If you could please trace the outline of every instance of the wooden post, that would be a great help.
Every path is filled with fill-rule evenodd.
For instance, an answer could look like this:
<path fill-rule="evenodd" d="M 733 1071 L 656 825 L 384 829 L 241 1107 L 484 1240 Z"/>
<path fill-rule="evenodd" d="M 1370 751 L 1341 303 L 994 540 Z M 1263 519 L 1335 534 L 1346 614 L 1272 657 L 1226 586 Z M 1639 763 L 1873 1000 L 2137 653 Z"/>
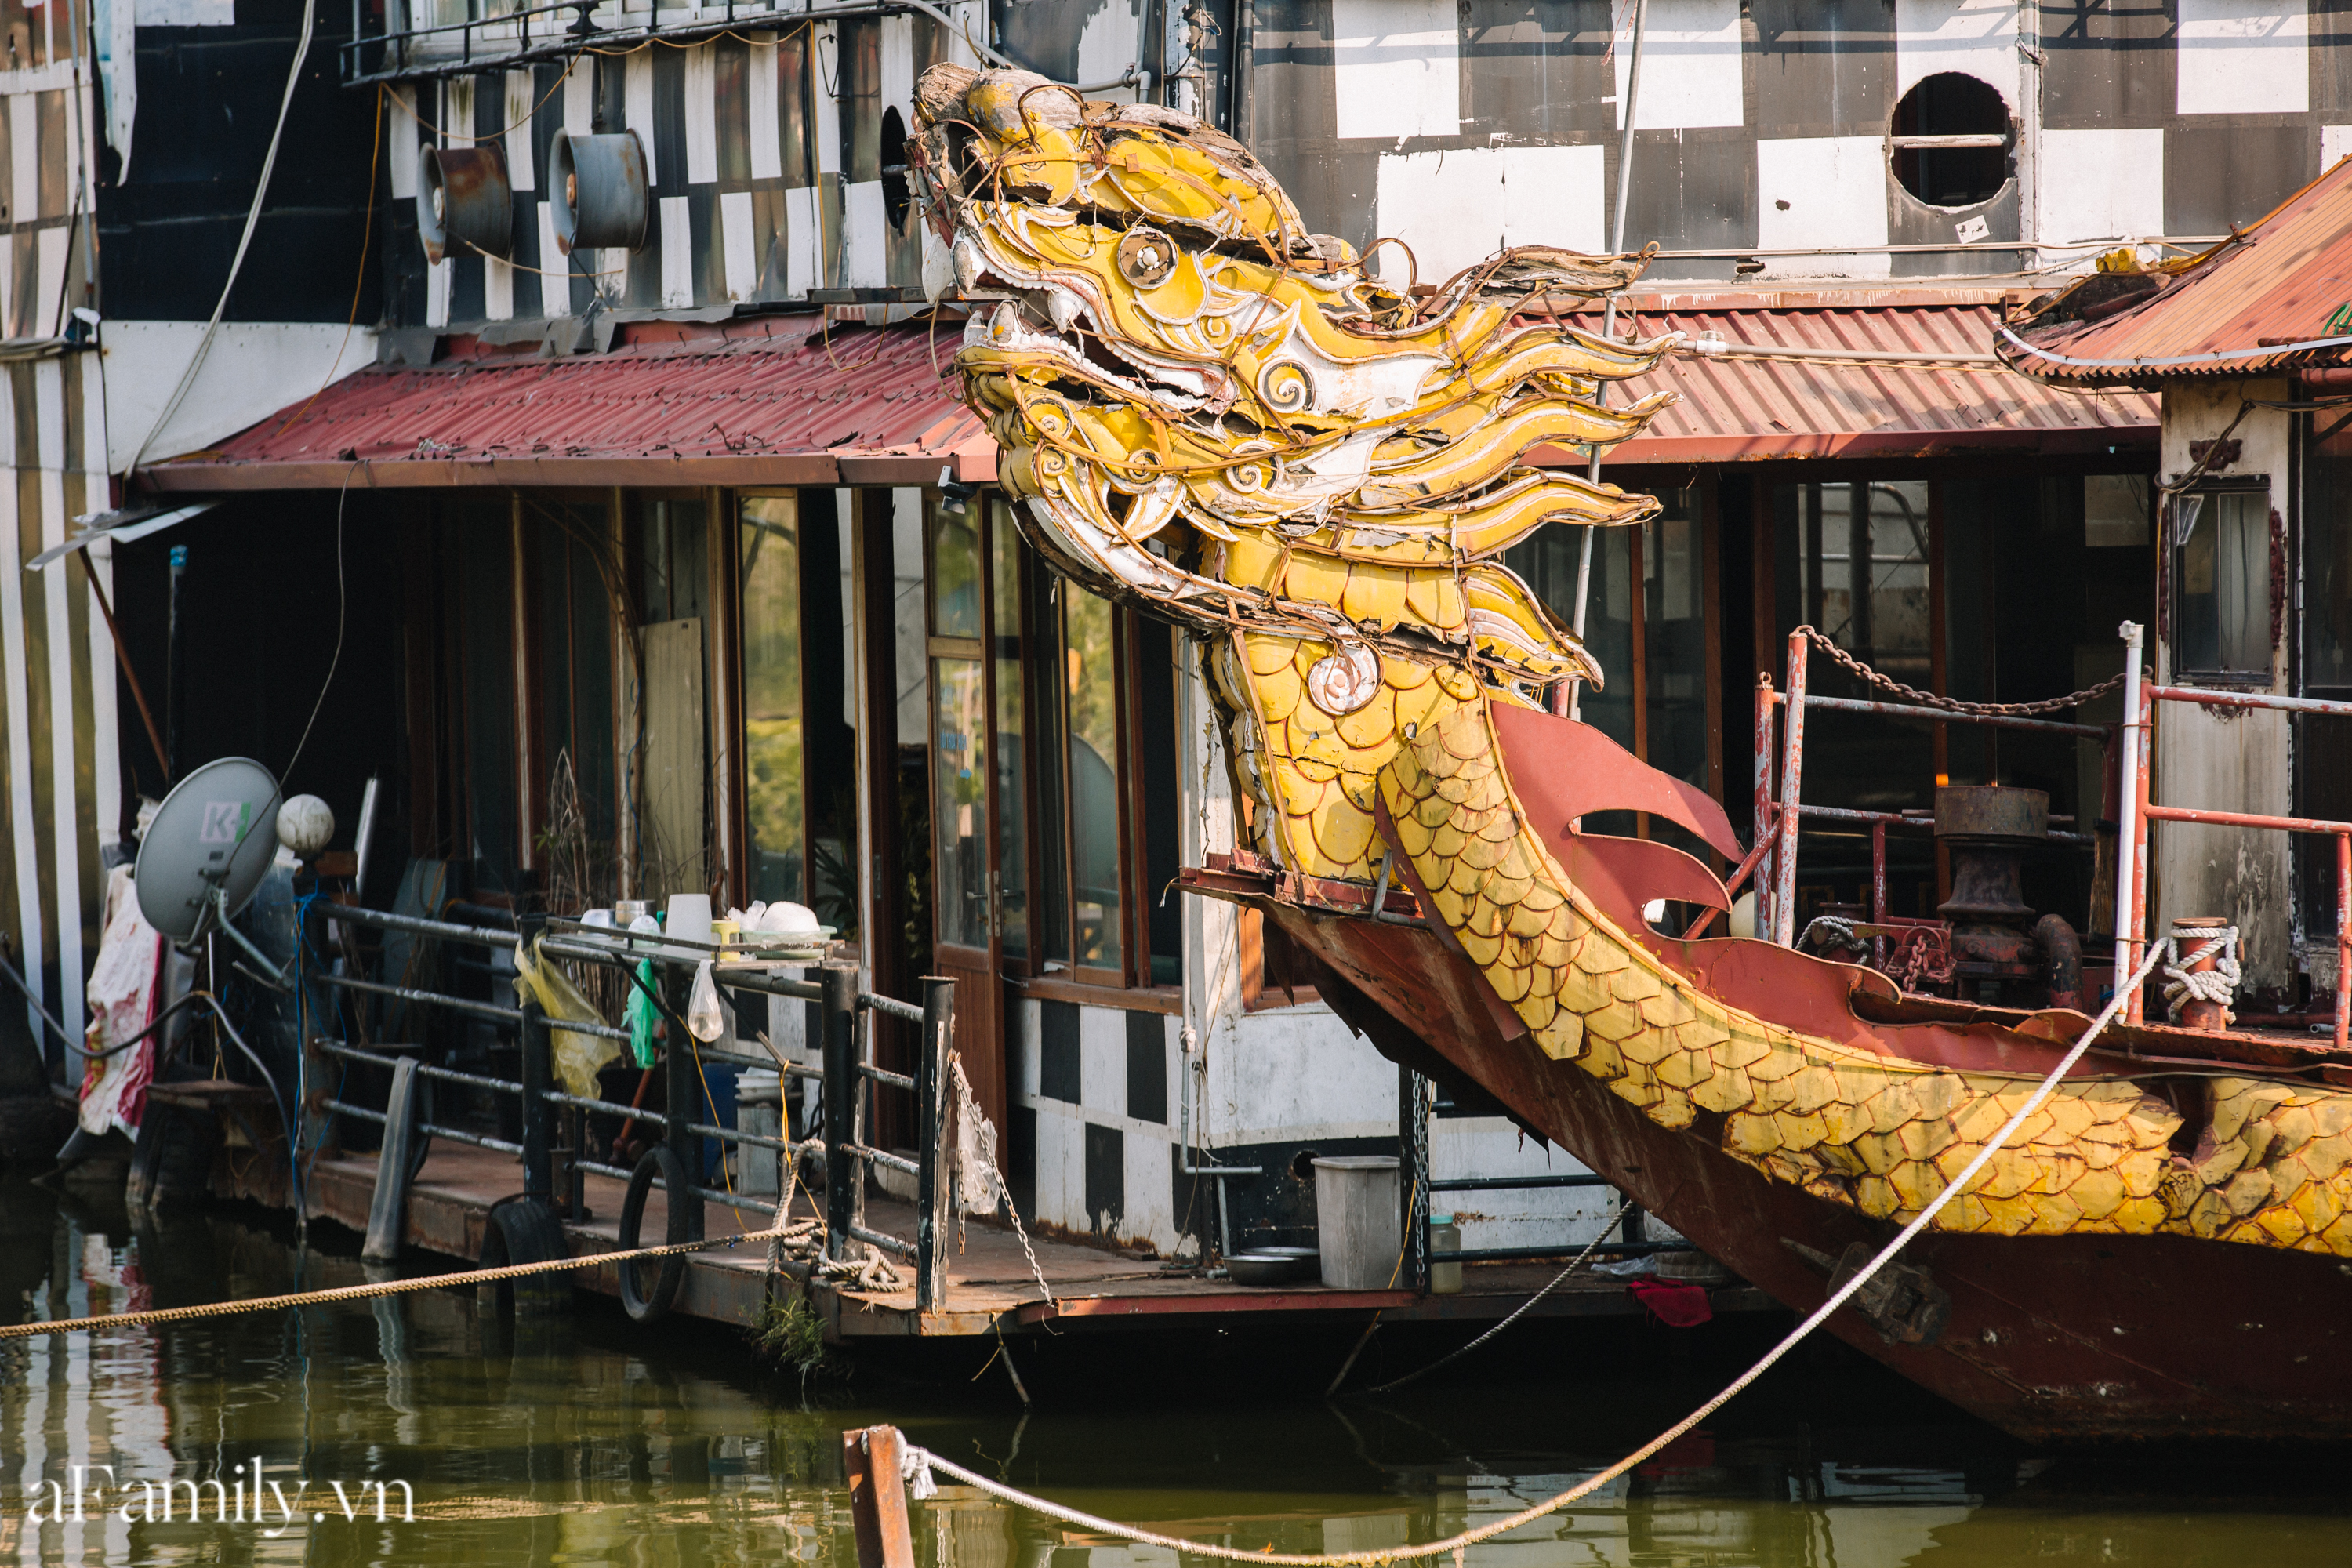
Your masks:
<path fill-rule="evenodd" d="M 852 1226 L 863 1223 L 863 1160 L 850 1151 L 857 1140 L 856 1103 L 865 1083 L 857 1069 L 856 1001 L 857 980 L 856 969 L 836 963 L 821 969 L 818 978 L 823 988 L 823 1056 L 827 1232 L 826 1258 L 838 1261 L 850 1257 Z"/>
<path fill-rule="evenodd" d="M 923 979 L 924 1017 L 917 1061 L 917 1113 L 920 1120 L 918 1238 L 918 1310 L 924 1312 L 944 1310 L 946 1301 L 948 1236 L 953 1226 L 950 1184 L 951 1163 L 947 1157 L 949 1119 L 954 1097 L 949 1062 L 949 1043 L 953 1025 L 956 983 L 952 978 L 928 976 Z"/>
<path fill-rule="evenodd" d="M 893 1426 L 844 1431 L 843 1441 L 859 1568 L 917 1568 L 901 1471 L 903 1436 Z"/>

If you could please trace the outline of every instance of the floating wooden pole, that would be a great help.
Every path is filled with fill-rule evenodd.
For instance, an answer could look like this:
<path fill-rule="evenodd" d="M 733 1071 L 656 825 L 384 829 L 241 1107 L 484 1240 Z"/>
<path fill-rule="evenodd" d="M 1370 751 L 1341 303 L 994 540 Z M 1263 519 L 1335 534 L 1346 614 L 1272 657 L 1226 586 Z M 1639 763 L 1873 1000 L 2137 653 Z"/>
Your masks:
<path fill-rule="evenodd" d="M 903 1438 L 895 1426 L 879 1426 L 844 1432 L 843 1438 L 859 1568 L 917 1568 L 902 1477 Z"/>

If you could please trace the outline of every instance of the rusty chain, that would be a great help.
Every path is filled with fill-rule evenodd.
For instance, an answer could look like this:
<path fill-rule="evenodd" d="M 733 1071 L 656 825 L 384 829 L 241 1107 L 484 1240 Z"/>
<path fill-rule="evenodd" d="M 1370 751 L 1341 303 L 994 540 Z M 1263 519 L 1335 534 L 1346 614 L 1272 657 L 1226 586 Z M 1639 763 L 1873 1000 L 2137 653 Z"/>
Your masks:
<path fill-rule="evenodd" d="M 2032 717 L 2073 709 L 2121 688 L 2125 679 L 2121 672 L 2092 687 L 2062 697 L 2031 702 L 2003 703 L 1970 702 L 1927 692 L 1892 679 L 1862 661 L 1810 624 L 1796 628 L 1839 665 L 1865 683 L 1897 694 L 1919 705 L 1950 712 L 2007 717 Z"/>

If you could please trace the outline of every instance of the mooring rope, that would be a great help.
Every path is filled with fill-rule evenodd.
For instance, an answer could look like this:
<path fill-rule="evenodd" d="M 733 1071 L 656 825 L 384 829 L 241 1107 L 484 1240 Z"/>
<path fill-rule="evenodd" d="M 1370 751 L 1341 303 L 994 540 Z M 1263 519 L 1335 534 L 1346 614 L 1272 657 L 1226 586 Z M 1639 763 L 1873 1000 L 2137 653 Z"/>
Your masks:
<path fill-rule="evenodd" d="M 1629 1195 L 1621 1203 L 1601 1232 L 1554 1277 L 1509 1314 L 1471 1342 L 1434 1362 L 1393 1380 L 1355 1392 L 1354 1398 L 1387 1392 L 1421 1379 L 1469 1354 L 1507 1329 L 1583 1265 L 1625 1216 L 1634 1202 Z M 1432 1254 L 1433 1264 L 1444 1256 Z"/>
<path fill-rule="evenodd" d="M 532 1262 L 264 1297 L 66 1320 L 33 1321 L 0 1327 L 0 1342 L 97 1329 L 175 1323 L 265 1311 L 501 1282 L 543 1274 L 694 1253 L 766 1238 L 770 1231 L 743 1234 Z"/>
<path fill-rule="evenodd" d="M 2074 1045 L 1978 1153 L 1884 1248 L 1746 1372 L 1685 1417 L 1628 1456 L 1570 1489 L 1505 1518 L 1424 1544 L 1335 1553 L 1290 1553 L 1247 1550 L 1169 1536 L 1083 1512 L 1003 1484 L 909 1444 L 906 1450 L 914 1496 L 929 1495 L 921 1470 L 935 1471 L 1011 1504 L 1077 1527 L 1196 1557 L 1303 1568 L 1412 1562 L 1451 1553 L 1459 1567 L 1466 1548 L 1514 1531 L 1580 1500 L 1646 1460 L 1687 1433 L 1756 1381 L 1843 1306 L 1976 1178 L 2051 1094 L 2167 955 L 2162 944 L 2152 944 L 2147 958 Z M 2192 963 L 2221 943 L 2207 942 L 2186 962 Z"/>

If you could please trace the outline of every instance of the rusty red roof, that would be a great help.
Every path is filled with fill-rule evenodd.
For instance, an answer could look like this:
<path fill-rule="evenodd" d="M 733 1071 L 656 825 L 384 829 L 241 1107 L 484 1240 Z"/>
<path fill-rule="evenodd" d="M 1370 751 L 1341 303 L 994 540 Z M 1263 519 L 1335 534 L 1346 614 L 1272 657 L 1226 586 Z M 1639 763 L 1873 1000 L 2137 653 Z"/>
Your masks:
<path fill-rule="evenodd" d="M 1702 353 L 1671 355 L 1650 375 L 1622 384 L 1630 397 L 1669 387 L 1682 394 L 1640 436 L 1609 451 L 1610 463 L 1706 463 L 1757 459 L 1929 457 L 1980 452 L 2084 454 L 2110 448 L 2153 449 L 2159 422 L 2156 398 L 2137 393 L 2084 394 L 2053 389 L 1987 363 L 2003 298 L 1997 291 L 1888 288 L 1799 293 L 1722 290 L 1630 296 L 1621 307 L 1617 331 L 1648 336 L 1672 331 L 1799 357 L 1768 359 Z M 1970 363 L 1893 364 L 1869 359 L 1801 358 L 1822 350 L 1832 355 L 1927 355 Z"/>
<path fill-rule="evenodd" d="M 931 483 L 948 462 L 965 479 L 993 478 L 993 444 L 940 377 L 961 337 L 957 323 L 822 327 L 817 315 L 755 317 L 718 324 L 626 322 L 612 353 L 557 357 L 453 338 L 449 357 L 428 366 L 365 368 L 212 448 L 142 470 L 147 484 L 163 490 L 420 486 Z"/>
<path fill-rule="evenodd" d="M 213 448 L 142 469 L 142 481 L 158 490 L 423 486 L 931 483 L 946 463 L 967 481 L 994 478 L 994 444 L 940 376 L 961 335 L 955 322 L 822 328 L 818 316 L 790 314 L 716 324 L 626 322 L 612 353 L 556 357 L 453 338 L 448 357 L 428 366 L 362 369 Z M 1892 364 L 1859 360 L 1676 355 L 1624 388 L 1633 397 L 1667 386 L 1683 395 L 1640 437 L 1612 450 L 1612 463 L 1706 463 L 1768 458 L 1906 458 L 1985 452 L 2085 452 L 2154 445 L 2156 401 L 2144 394 L 2060 392 L 1983 362 L 2001 310 L 1999 294 L 1864 289 L 1805 294 L 1727 290 L 1628 296 L 1617 330 L 1646 336 L 1673 331 L 1780 354 L 1925 354 L 1977 363 Z M 1577 462 L 1568 452 L 1539 448 L 1536 461 Z"/>
<path fill-rule="evenodd" d="M 1999 338 L 1999 346 L 2019 367 L 2042 379 L 2086 384 L 2141 384 L 2184 376 L 2237 376 L 2339 363 L 2352 336 L 2352 160 L 2342 160 L 2270 214 L 2146 297 L 2134 300 L 2124 287 L 2135 275 L 2102 275 L 2095 279 L 2115 290 L 2086 312 L 2099 319 L 2019 328 Z"/>

